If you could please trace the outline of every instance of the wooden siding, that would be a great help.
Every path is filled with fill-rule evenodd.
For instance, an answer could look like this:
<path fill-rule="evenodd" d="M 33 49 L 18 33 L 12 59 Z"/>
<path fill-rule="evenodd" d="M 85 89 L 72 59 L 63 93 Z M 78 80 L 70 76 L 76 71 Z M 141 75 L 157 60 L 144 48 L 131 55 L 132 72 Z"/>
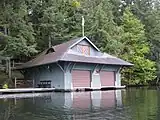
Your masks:
<path fill-rule="evenodd" d="M 35 87 L 38 87 L 38 84 L 40 84 L 40 81 L 44 81 L 49 80 L 51 81 L 51 88 L 55 87 L 57 89 L 64 89 L 64 74 L 62 70 L 55 64 L 49 64 L 51 65 L 47 65 L 43 66 L 28 70 L 28 72 L 26 72 L 31 74 L 25 74 L 25 78 L 29 78 L 27 77 L 34 79 L 35 81 Z"/>

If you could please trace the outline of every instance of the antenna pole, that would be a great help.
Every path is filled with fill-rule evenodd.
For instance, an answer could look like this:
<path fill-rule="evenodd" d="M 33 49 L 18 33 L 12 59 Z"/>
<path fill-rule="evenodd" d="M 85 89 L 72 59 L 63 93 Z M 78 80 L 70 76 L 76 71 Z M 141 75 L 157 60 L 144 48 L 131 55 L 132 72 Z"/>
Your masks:
<path fill-rule="evenodd" d="M 82 15 L 82 36 L 84 36 L 84 26 L 85 20 L 84 22 L 84 17 Z"/>
<path fill-rule="evenodd" d="M 49 34 L 49 39 L 48 46 L 50 49 L 52 45 L 51 44 L 51 38 Z"/>

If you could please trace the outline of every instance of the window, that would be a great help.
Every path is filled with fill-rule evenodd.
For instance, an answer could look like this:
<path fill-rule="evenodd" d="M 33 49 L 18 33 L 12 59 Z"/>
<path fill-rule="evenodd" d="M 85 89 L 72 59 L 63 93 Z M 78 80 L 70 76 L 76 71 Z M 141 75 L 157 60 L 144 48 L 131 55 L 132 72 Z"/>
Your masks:
<path fill-rule="evenodd" d="M 77 50 L 78 52 L 83 54 L 86 55 L 90 55 L 90 46 L 86 45 L 77 45 Z"/>
<path fill-rule="evenodd" d="M 49 48 L 46 53 L 47 54 L 55 52 L 56 51 L 52 48 Z"/>

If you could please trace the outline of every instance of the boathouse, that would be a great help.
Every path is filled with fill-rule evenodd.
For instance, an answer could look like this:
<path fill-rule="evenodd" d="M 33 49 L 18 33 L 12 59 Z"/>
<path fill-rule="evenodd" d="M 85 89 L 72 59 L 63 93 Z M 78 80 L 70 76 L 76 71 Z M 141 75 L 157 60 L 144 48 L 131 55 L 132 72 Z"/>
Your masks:
<path fill-rule="evenodd" d="M 26 79 L 30 79 L 34 80 L 34 87 L 44 87 L 60 89 L 66 90 L 81 89 L 85 88 L 92 89 L 100 89 L 104 87 L 120 87 L 121 85 L 121 77 L 120 73 L 121 69 L 125 66 L 132 66 L 132 64 L 116 57 L 110 55 L 106 53 L 101 52 L 87 37 L 82 37 L 80 38 L 74 39 L 64 43 L 52 47 L 44 51 L 39 55 L 37 57 L 18 67 L 16 68 L 19 70 L 24 74 L 24 78 Z"/>

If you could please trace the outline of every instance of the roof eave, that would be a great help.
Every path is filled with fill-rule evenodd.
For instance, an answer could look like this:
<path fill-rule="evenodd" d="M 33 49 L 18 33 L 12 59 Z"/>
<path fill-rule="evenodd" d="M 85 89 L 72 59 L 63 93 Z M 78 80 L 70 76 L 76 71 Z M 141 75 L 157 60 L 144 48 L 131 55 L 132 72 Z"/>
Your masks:
<path fill-rule="evenodd" d="M 58 62 L 59 61 L 55 61 L 53 62 L 42 64 L 30 66 L 20 67 L 20 66 L 14 69 L 19 70 L 26 69 L 36 67 L 40 66 L 47 65 Z"/>
<path fill-rule="evenodd" d="M 84 63 L 98 64 L 110 65 L 123 66 L 127 67 L 131 67 L 135 64 L 127 63 L 129 64 L 120 64 L 106 63 L 97 63 L 99 62 L 95 63 L 89 62 L 78 61 L 64 60 L 60 60 L 58 61 L 71 62 Z"/>

